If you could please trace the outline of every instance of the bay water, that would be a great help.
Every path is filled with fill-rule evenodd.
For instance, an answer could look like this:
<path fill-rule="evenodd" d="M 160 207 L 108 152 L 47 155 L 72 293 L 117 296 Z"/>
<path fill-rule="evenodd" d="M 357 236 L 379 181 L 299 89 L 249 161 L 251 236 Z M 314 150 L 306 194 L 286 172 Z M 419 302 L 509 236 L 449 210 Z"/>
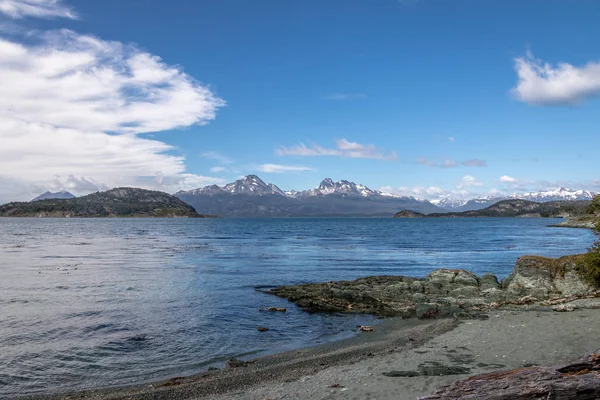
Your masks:
<path fill-rule="evenodd" d="M 260 290 L 279 285 L 336 280 L 347 280 L 370 275 L 403 275 L 423 277 L 436 268 L 460 268 L 479 273 L 491 272 L 502 278 L 510 273 L 519 255 L 532 254 L 552 257 L 583 252 L 595 238 L 590 230 L 547 227 L 561 220 L 516 218 L 434 219 L 22 219 L 0 218 L 0 398 L 132 384 L 200 372 L 213 365 L 220 366 L 230 357 L 247 358 L 336 340 L 355 334 L 355 325 L 374 323 L 371 316 L 307 314 L 285 300 L 264 293 Z M 261 312 L 260 307 L 287 307 L 288 313 Z M 257 326 L 269 327 L 269 332 L 257 332 Z"/>

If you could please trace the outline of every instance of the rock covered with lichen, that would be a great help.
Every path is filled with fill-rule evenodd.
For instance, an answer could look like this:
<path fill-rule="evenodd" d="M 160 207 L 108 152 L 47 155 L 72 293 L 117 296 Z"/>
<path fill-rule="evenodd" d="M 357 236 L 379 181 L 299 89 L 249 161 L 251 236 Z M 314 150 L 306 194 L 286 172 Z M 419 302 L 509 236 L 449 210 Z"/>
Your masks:
<path fill-rule="evenodd" d="M 557 305 L 583 299 L 600 299 L 599 289 L 586 282 L 581 273 L 580 256 L 570 256 L 554 259 L 535 256 L 524 256 L 518 260 L 511 274 L 500 282 L 492 273 L 479 276 L 465 270 L 445 269 L 435 270 L 425 278 L 416 278 L 401 276 L 377 276 L 361 278 L 351 281 L 342 281 L 284 286 L 271 289 L 268 293 L 287 298 L 308 312 L 325 312 L 366 313 L 381 316 L 400 316 L 406 318 L 426 318 L 447 317 L 472 318 L 481 317 L 488 309 L 502 307 L 545 308 L 551 309 Z M 587 304 L 600 304 L 599 300 Z"/>

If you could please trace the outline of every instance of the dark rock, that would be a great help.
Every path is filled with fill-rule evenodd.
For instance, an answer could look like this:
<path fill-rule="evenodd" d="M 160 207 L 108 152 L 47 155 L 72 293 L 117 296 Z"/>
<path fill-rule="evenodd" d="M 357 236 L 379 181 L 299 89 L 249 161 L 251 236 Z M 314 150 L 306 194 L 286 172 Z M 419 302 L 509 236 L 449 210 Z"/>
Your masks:
<path fill-rule="evenodd" d="M 279 287 L 266 292 L 289 299 L 307 312 L 336 312 L 373 314 L 381 317 L 398 316 L 405 318 L 421 318 L 425 319 L 449 317 L 467 319 L 484 319 L 488 310 L 507 306 L 534 309 L 555 306 L 575 300 L 593 297 L 600 294 L 581 277 L 577 271 L 579 256 L 571 256 L 554 259 L 532 256 L 527 256 L 519 258 L 511 275 L 500 284 L 494 275 L 486 274 L 481 277 L 465 270 L 441 269 L 434 271 L 424 279 L 399 276 L 379 276 L 362 278 L 352 281 L 331 282 Z M 572 308 L 568 305 L 557 309 L 561 310 Z"/>
<path fill-rule="evenodd" d="M 438 376 L 457 375 L 468 374 L 472 371 L 468 368 L 460 366 L 450 366 L 437 362 L 428 362 L 419 365 L 419 370 L 423 376 Z"/>
<path fill-rule="evenodd" d="M 396 370 L 388 372 L 382 374 L 385 376 L 392 377 L 405 377 L 428 376 L 437 376 L 460 375 L 470 373 L 470 369 L 465 367 L 457 366 L 448 366 L 438 362 L 427 362 L 419 365 L 417 371 L 398 371 Z"/>
<path fill-rule="evenodd" d="M 600 365 L 600 351 L 596 351 L 571 364 L 552 367 L 529 367 L 490 373 L 474 376 L 436 390 L 432 395 L 420 398 L 424 400 L 520 400 L 540 399 L 567 400 L 573 399 L 590 400 L 600 398 L 600 381 L 599 377 Z"/>
<path fill-rule="evenodd" d="M 257 329 L 260 332 L 264 332 L 269 331 L 269 328 L 267 328 L 262 326 L 258 326 Z"/>
<path fill-rule="evenodd" d="M 254 363 L 253 361 L 245 361 L 239 360 L 235 358 L 231 358 L 233 359 L 228 360 L 227 365 L 229 368 L 233 368 L 246 367 Z"/>
<path fill-rule="evenodd" d="M 384 376 L 393 377 L 412 377 L 421 376 L 420 372 L 416 371 L 398 371 L 394 370 L 392 371 L 383 373 Z"/>

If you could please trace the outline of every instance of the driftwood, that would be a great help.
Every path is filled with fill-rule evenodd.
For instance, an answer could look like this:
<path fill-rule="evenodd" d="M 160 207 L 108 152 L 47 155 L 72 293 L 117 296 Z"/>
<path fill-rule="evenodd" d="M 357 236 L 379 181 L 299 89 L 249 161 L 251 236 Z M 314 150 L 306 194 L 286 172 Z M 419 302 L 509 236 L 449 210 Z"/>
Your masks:
<path fill-rule="evenodd" d="M 591 400 L 600 399 L 600 349 L 569 365 L 550 367 L 531 367 L 490 373 L 474 376 L 439 389 L 432 395 L 420 398 L 420 400 L 523 400 L 541 399 L 562 400 L 572 399 Z"/>

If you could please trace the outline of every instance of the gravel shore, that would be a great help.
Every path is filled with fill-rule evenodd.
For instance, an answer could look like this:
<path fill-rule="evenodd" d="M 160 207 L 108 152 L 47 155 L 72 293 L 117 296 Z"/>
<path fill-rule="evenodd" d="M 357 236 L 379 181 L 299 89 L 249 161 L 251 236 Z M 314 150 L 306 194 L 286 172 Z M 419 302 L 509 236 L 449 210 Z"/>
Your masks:
<path fill-rule="evenodd" d="M 47 397 L 44 399 L 215 399 L 222 400 L 261 399 L 376 399 L 413 400 L 430 393 L 437 387 L 462 379 L 469 375 L 533 365 L 550 365 L 569 361 L 600 347 L 597 333 L 600 329 L 600 309 L 584 309 L 566 313 L 529 311 L 493 311 L 487 320 L 470 320 L 459 322 L 450 319 L 421 321 L 415 320 L 387 319 L 372 332 L 364 332 L 353 338 L 317 347 L 287 352 L 257 359 L 243 366 L 129 388 L 107 389 Z"/>
<path fill-rule="evenodd" d="M 244 392 L 209 397 L 220 400 L 257 399 L 344 399 L 413 400 L 433 392 L 435 388 L 463 379 L 467 376 L 502 369 L 509 369 L 533 365 L 551 365 L 571 361 L 600 347 L 597 333 L 600 328 L 600 310 L 587 309 L 568 313 L 527 311 L 523 312 L 500 311 L 491 313 L 488 320 L 465 321 L 456 328 L 438 336 L 420 346 L 403 349 L 350 364 L 333 366 L 315 374 L 304 376 L 293 382 L 273 382 Z M 439 372 L 443 372 L 445 366 L 447 372 L 467 372 L 462 374 L 439 376 L 430 376 L 431 366 L 437 366 Z M 406 371 L 420 375 L 410 377 L 402 376 Z"/>

